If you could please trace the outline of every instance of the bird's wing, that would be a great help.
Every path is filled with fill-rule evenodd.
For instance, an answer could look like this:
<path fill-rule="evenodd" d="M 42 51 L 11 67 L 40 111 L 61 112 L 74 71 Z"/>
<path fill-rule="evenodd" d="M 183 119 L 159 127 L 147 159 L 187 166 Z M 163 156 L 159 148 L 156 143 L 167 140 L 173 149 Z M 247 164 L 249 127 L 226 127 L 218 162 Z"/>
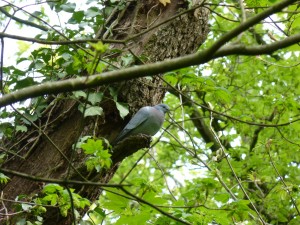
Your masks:
<path fill-rule="evenodd" d="M 134 129 L 144 122 L 149 116 L 149 109 L 145 107 L 146 108 L 143 108 L 137 112 L 125 127 L 124 129 L 125 131 L 125 129 L 130 130 Z"/>
<path fill-rule="evenodd" d="M 149 109 L 145 107 L 145 108 L 140 109 L 133 117 L 125 127 L 116 138 L 113 143 L 115 144 L 126 137 L 127 136 L 136 128 L 141 124 L 145 122 L 149 116 Z"/>

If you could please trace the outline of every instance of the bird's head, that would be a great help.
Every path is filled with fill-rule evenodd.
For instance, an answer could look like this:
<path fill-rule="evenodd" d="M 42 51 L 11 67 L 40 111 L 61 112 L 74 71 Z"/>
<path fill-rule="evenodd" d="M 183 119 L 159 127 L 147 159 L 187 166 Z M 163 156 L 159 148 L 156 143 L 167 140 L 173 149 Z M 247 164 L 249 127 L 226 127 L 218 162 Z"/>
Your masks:
<path fill-rule="evenodd" d="M 163 112 L 164 113 L 168 112 L 169 110 L 170 112 L 170 109 L 168 105 L 164 104 L 157 104 L 159 105 L 155 105 L 154 107 L 159 110 Z"/>

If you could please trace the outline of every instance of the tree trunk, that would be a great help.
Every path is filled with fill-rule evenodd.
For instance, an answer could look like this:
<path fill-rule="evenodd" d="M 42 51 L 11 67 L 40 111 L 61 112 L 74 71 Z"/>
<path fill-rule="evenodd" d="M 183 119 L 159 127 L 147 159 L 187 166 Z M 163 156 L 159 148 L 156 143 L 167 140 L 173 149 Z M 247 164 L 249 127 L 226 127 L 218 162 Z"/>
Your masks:
<path fill-rule="evenodd" d="M 149 138 L 143 136 L 137 137 L 115 147 L 112 153 L 113 164 L 110 170 L 91 174 L 85 170 L 84 155 L 74 150 L 72 146 L 76 143 L 81 136 L 88 135 L 105 138 L 112 141 L 136 111 L 144 105 L 154 105 L 161 102 L 166 93 L 159 75 L 150 79 L 144 78 L 133 80 L 111 85 L 118 94 L 118 101 L 128 103 L 131 114 L 122 120 L 113 100 L 108 100 L 101 103 L 104 112 L 103 116 L 83 118 L 82 113 L 78 111 L 77 101 L 68 99 L 66 95 L 61 95 L 48 100 L 49 106 L 45 111 L 40 119 L 35 123 L 39 128 L 32 126 L 27 133 L 18 135 L 12 140 L 5 140 L 5 148 L 23 155 L 24 159 L 10 155 L 2 168 L 17 171 L 39 177 L 62 179 L 83 180 L 83 178 L 99 182 L 106 183 L 110 180 L 122 160 L 136 151 L 149 145 Z M 128 54 L 128 50 L 136 56 L 144 56 L 148 59 L 142 61 L 145 63 L 159 61 L 184 55 L 194 52 L 204 41 L 208 32 L 208 11 L 204 8 L 198 8 L 161 25 L 131 40 L 126 46 L 116 45 L 111 47 L 119 49 L 123 48 L 124 52 Z M 99 31 L 96 37 L 114 39 L 124 39 L 153 27 L 187 9 L 188 5 L 187 1 L 179 0 L 173 0 L 165 7 L 156 0 L 145 0 L 128 2 L 124 10 L 116 13 L 111 18 L 107 25 L 113 28 L 111 32 Z M 10 182 L 1 188 L 5 199 L 13 200 L 20 195 L 27 195 L 25 200 L 29 200 L 42 190 L 43 183 L 37 182 L 17 176 L 10 176 Z M 58 209 L 48 208 L 44 224 L 70 224 L 71 216 L 63 218 L 60 214 Z M 99 196 L 99 187 L 89 186 L 68 186 L 80 191 L 81 196 L 93 201 Z M 107 87 L 100 87 L 96 90 L 102 93 L 111 99 Z M 6 206 L 9 212 L 13 211 L 12 203 L 6 202 Z M 143 63 L 137 58 L 136 63 Z"/>

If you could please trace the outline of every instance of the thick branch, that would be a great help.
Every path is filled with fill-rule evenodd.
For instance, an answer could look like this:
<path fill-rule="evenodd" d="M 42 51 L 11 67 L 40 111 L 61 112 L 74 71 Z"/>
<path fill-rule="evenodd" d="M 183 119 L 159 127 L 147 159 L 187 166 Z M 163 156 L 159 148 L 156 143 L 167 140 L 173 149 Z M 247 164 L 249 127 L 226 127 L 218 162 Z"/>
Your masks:
<path fill-rule="evenodd" d="M 46 82 L 40 85 L 28 87 L 3 96 L 0 100 L 0 107 L 8 105 L 22 100 L 47 94 L 54 94 L 88 88 L 110 83 L 123 81 L 141 77 L 150 76 L 171 71 L 174 70 L 205 63 L 212 59 L 226 56 L 239 54 L 242 55 L 255 55 L 270 54 L 279 49 L 284 48 L 296 43 L 300 42 L 300 34 L 298 34 L 268 45 L 249 47 L 238 45 L 225 46 L 218 51 L 211 58 L 206 58 L 206 52 L 210 50 L 205 51 L 174 59 L 161 62 L 138 66 L 115 71 L 107 72 L 102 74 L 94 75 L 87 77 L 76 78 L 53 82 Z"/>
<path fill-rule="evenodd" d="M 295 35 L 274 43 L 268 45 L 249 47 L 238 45 L 230 45 L 219 48 L 236 36 L 257 23 L 261 20 L 276 12 L 277 12 L 296 0 L 285 0 L 273 6 L 243 23 L 239 26 L 226 34 L 222 37 L 212 46 L 207 50 L 186 56 L 152 64 L 138 66 L 91 76 L 78 78 L 54 82 L 47 82 L 43 84 L 26 88 L 20 90 L 3 96 L 0 100 L 0 107 L 2 107 L 28 98 L 35 97 L 47 94 L 55 94 L 63 92 L 73 91 L 97 86 L 110 83 L 133 79 L 136 78 L 154 75 L 190 66 L 206 63 L 212 59 L 225 56 L 238 54 L 243 55 L 249 55 L 270 54 L 279 49 L 284 48 L 296 43 L 300 42 L 300 34 Z"/>
<path fill-rule="evenodd" d="M 238 26 L 229 32 L 222 36 L 219 40 L 215 42 L 207 52 L 207 56 L 213 56 L 215 52 L 228 42 L 233 38 L 238 36 L 240 34 L 256 24 L 262 20 L 277 12 L 281 11 L 282 9 L 295 2 L 297 1 L 295 0 L 285 0 L 287 1 L 282 1 L 276 4 L 275 4 L 264 11 L 249 19 L 242 23 Z"/>
<path fill-rule="evenodd" d="M 259 135 L 259 133 L 265 128 L 263 127 L 259 127 L 255 129 L 252 140 L 250 144 L 249 150 L 250 152 L 253 151 L 254 148 L 257 143 Z M 276 113 L 276 108 L 272 113 L 267 120 L 267 121 L 271 122 L 274 118 Z"/>

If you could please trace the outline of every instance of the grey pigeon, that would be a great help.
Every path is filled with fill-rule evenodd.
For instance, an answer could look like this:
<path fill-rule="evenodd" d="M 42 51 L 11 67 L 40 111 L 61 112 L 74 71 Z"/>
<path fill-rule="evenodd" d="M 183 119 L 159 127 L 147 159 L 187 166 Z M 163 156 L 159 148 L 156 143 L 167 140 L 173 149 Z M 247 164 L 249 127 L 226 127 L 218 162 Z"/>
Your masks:
<path fill-rule="evenodd" d="M 164 121 L 165 117 L 165 113 L 169 111 L 169 106 L 165 104 L 160 104 L 153 106 L 154 107 L 148 106 L 142 107 L 132 118 L 129 122 L 112 143 L 112 145 L 116 145 L 119 142 L 127 137 L 132 135 L 143 134 L 151 136 L 155 135 L 158 132 L 162 125 Z"/>

